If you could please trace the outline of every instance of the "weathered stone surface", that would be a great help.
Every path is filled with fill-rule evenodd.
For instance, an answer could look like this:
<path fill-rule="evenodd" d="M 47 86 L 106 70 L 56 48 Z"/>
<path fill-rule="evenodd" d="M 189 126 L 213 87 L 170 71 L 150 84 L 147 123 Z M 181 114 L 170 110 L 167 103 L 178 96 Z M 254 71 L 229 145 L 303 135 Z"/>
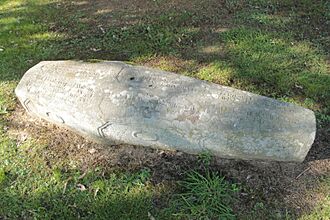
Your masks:
<path fill-rule="evenodd" d="M 314 113 L 302 107 L 231 88 L 214 84 L 172 73 L 141 67 L 131 66 L 121 62 L 109 62 L 89 63 L 73 61 L 48 61 L 40 63 L 29 70 L 24 76 L 16 89 L 16 94 L 27 111 L 59 125 L 64 125 L 79 133 L 95 140 L 113 144 L 120 143 L 125 143 L 165 149 L 174 149 L 192 153 L 199 153 L 203 151 L 208 151 L 220 157 L 244 159 L 265 159 L 281 161 L 303 161 L 314 140 L 316 127 Z"/>

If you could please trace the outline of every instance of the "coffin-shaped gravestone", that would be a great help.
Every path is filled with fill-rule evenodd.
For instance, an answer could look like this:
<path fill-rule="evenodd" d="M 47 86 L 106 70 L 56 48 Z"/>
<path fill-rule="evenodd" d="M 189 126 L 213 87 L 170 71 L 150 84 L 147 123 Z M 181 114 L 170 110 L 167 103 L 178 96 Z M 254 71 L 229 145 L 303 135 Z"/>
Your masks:
<path fill-rule="evenodd" d="M 73 61 L 49 61 L 40 63 L 27 71 L 16 89 L 17 96 L 27 111 L 44 119 L 69 128 L 94 140 L 110 144 L 118 144 L 123 143 L 165 149 L 178 150 L 190 153 L 197 153 L 208 151 L 217 156 L 228 158 L 249 159 L 258 159 L 284 161 L 303 161 L 314 140 L 316 129 L 315 117 L 313 112 L 293 104 L 287 103 L 228 87 L 218 85 L 172 73 L 143 67 L 133 66 L 120 62 L 109 62 L 89 63 Z"/>

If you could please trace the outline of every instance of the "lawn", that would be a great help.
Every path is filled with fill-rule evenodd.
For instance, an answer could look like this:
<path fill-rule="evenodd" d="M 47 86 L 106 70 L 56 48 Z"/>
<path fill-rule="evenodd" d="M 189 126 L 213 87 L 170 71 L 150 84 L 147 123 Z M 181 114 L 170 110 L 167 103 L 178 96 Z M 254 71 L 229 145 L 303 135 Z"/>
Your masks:
<path fill-rule="evenodd" d="M 196 1 L 176 0 L 78 1 L 50 0 L 0 0 L 0 219 L 233 219 L 330 219 L 330 59 L 330 5 L 329 1 L 257 0 L 214 0 Z M 239 161 L 216 158 L 206 153 L 196 156 L 132 146 L 103 146 L 89 141 L 70 132 L 27 115 L 18 102 L 14 94 L 14 89 L 26 70 L 43 60 L 118 60 L 174 72 L 255 93 L 299 105 L 314 111 L 317 118 L 317 137 L 305 161 L 301 164 L 255 161 Z"/>

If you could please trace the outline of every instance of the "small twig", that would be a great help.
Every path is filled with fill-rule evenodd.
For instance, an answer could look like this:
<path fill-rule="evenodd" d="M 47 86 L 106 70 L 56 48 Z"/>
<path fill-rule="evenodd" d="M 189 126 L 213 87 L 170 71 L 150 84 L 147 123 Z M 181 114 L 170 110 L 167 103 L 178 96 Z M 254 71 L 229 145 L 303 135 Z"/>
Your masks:
<path fill-rule="evenodd" d="M 94 200 L 96 198 L 98 191 L 99 193 L 99 188 L 97 188 L 94 193 Z"/>
<path fill-rule="evenodd" d="M 148 212 L 148 216 L 150 220 L 155 220 L 155 219 L 150 212 Z"/>
<path fill-rule="evenodd" d="M 299 174 L 296 178 L 297 179 L 310 169 L 312 168 L 310 167 L 307 168 Z"/>
<path fill-rule="evenodd" d="M 86 176 L 87 172 L 86 170 L 83 174 L 78 177 L 79 180 L 84 178 Z"/>
<path fill-rule="evenodd" d="M 62 193 L 64 195 L 66 191 L 68 182 L 73 178 L 71 177 L 69 177 L 65 183 L 64 186 Z"/>

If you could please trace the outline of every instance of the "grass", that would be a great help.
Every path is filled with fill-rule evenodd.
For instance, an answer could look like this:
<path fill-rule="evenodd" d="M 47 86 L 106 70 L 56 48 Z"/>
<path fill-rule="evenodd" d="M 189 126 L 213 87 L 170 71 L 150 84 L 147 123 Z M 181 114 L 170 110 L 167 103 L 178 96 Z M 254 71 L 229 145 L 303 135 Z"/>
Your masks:
<path fill-rule="evenodd" d="M 271 94 L 275 97 L 303 95 L 319 102 L 326 102 L 329 98 L 330 93 L 328 86 L 330 82 L 327 70 L 327 65 L 323 57 L 307 43 L 295 43 L 293 39 L 289 36 L 275 36 L 278 34 L 271 34 L 264 32 L 241 28 L 224 33 L 224 39 L 228 46 L 228 57 L 235 67 L 237 76 L 233 76 L 233 78 L 238 78 L 244 81 L 250 85 L 258 85 L 258 90 L 265 94 Z M 295 88 L 301 88 L 301 91 L 295 91 Z"/>
<path fill-rule="evenodd" d="M 172 206 L 179 207 L 177 211 L 174 211 L 174 215 L 181 218 L 188 219 L 235 219 L 234 212 L 230 206 L 233 202 L 233 194 L 239 190 L 235 184 L 231 185 L 216 173 L 208 171 L 203 175 L 195 171 L 191 171 L 193 172 L 188 173 L 186 179 L 178 183 L 182 189 L 182 193 L 176 195 L 177 198 L 173 199 Z"/>
<path fill-rule="evenodd" d="M 158 187 L 150 185 L 150 171 L 146 169 L 128 173 L 122 172 L 114 173 L 104 176 L 101 169 L 88 170 L 83 173 L 79 170 L 75 169 L 75 165 L 70 163 L 60 167 L 54 163 L 52 168 L 48 166 L 46 160 L 42 155 L 43 151 L 46 146 L 38 144 L 31 140 L 27 141 L 23 144 L 18 146 L 14 141 L 2 134 L 0 146 L 0 158 L 1 162 L 0 167 L 0 215 L 2 218 L 15 219 L 25 218 L 32 219 L 44 219 L 91 218 L 105 219 L 109 216 L 120 219 L 130 219 L 138 216 L 141 218 L 147 218 L 148 214 L 152 207 L 152 196 L 157 193 Z"/>
<path fill-rule="evenodd" d="M 314 211 L 305 214 L 296 212 L 274 198 L 266 199 L 258 189 L 250 189 L 249 193 L 256 196 L 248 201 L 253 204 L 251 209 L 245 208 L 235 210 L 233 204 L 237 195 L 236 188 L 223 177 L 226 173 L 214 173 L 210 156 L 202 153 L 196 160 L 201 162 L 202 171 L 193 167 L 184 167 L 184 177 L 174 177 L 170 183 L 163 180 L 156 184 L 154 180 L 155 169 L 141 165 L 135 170 L 113 170 L 108 172 L 105 167 L 97 166 L 82 169 L 84 161 L 70 159 L 70 155 L 60 160 L 56 157 L 49 156 L 49 143 L 32 137 L 20 139 L 10 133 L 11 123 L 10 119 L 16 110 L 16 101 L 13 91 L 25 71 L 40 61 L 45 60 L 71 59 L 124 60 L 132 63 L 152 66 L 252 92 L 301 105 L 316 112 L 319 129 L 326 131 L 330 123 L 329 29 L 330 5 L 327 1 L 281 1 L 269 0 L 255 1 L 227 0 L 220 3 L 212 0 L 204 1 L 182 2 L 174 7 L 162 1 L 142 1 L 140 8 L 149 10 L 138 10 L 136 4 L 126 8 L 111 1 L 110 12 L 104 12 L 104 5 L 85 3 L 71 3 L 59 0 L 0 0 L 0 219 L 26 219 L 83 218 L 104 219 L 110 217 L 120 219 L 212 219 L 220 217 L 231 219 L 237 217 L 277 219 L 295 218 L 308 219 L 326 219 L 329 215 L 328 181 L 324 180 L 319 187 L 323 189 L 324 198 Z M 235 179 L 242 185 L 249 180 Z M 155 204 L 157 199 L 161 199 L 161 205 Z M 239 203 L 239 207 L 250 207 Z"/>
<path fill-rule="evenodd" d="M 202 152 L 198 157 L 197 162 L 200 166 L 200 170 L 193 170 L 186 173 L 183 180 L 178 181 L 176 192 L 173 192 L 168 203 L 168 207 L 160 211 L 160 215 L 156 217 L 162 219 L 166 219 L 170 217 L 176 219 L 237 219 L 232 208 L 238 193 L 240 190 L 236 183 L 231 183 L 219 174 L 218 172 L 212 171 L 210 166 L 214 157 L 208 152 Z"/>
<path fill-rule="evenodd" d="M 324 199 L 322 203 L 318 205 L 318 207 L 311 213 L 307 215 L 305 215 L 298 219 L 303 220 L 314 220 L 325 219 L 329 218 L 330 214 L 330 195 L 327 195 Z M 330 186 L 330 180 L 328 177 L 324 179 L 323 178 L 321 187 L 329 190 Z"/>

